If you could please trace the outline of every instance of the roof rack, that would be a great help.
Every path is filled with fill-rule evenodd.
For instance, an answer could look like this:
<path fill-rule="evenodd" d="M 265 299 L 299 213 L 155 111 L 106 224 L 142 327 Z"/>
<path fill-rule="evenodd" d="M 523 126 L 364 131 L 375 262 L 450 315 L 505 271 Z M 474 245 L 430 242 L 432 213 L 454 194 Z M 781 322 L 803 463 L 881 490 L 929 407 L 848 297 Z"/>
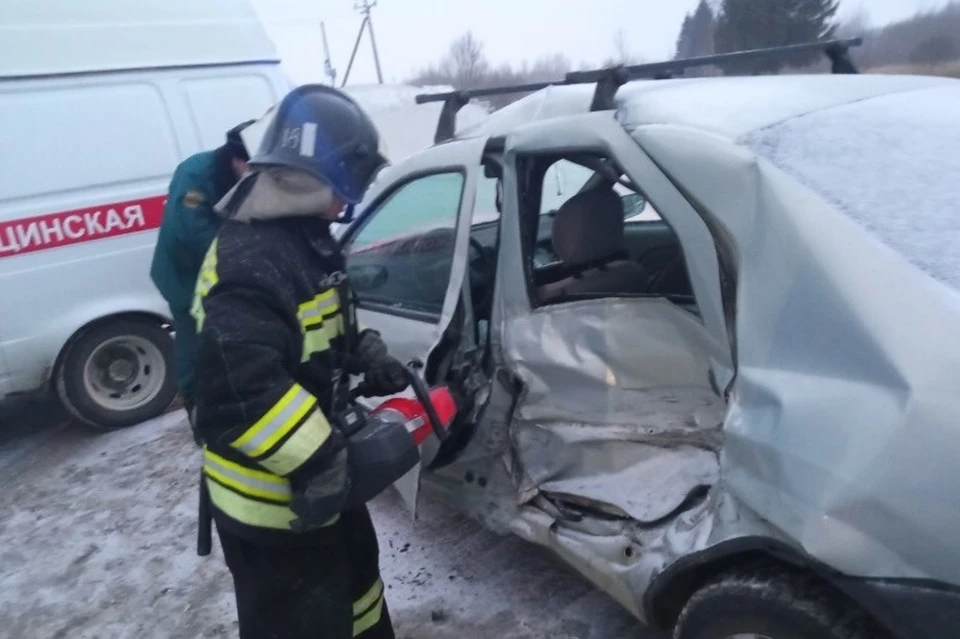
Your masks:
<path fill-rule="evenodd" d="M 416 103 L 444 102 L 433 141 L 438 144 L 455 137 L 456 114 L 473 99 L 490 96 L 533 92 L 552 86 L 565 85 L 596 84 L 590 111 L 614 109 L 615 95 L 621 86 L 632 80 L 644 78 L 657 80 L 673 78 L 675 74 L 681 74 L 688 69 L 751 60 L 784 58 L 799 53 L 821 50 L 831 61 L 831 72 L 835 74 L 859 73 L 849 54 L 849 48 L 861 46 L 864 39 L 857 37 L 742 51 L 652 63 L 570 72 L 562 79 L 556 81 L 452 91 L 441 93 L 421 94 L 416 96 Z"/>

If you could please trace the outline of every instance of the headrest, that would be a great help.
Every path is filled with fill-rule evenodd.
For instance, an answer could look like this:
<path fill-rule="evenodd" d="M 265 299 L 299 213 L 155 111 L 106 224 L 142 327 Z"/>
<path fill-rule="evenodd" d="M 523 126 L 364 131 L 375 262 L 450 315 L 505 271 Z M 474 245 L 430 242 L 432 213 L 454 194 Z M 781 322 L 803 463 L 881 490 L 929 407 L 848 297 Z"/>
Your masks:
<path fill-rule="evenodd" d="M 574 265 L 580 265 L 612 257 L 625 250 L 624 225 L 624 212 L 621 198 L 609 187 L 599 187 L 577 194 L 564 203 L 556 214 L 552 227 L 552 240 L 555 253 L 562 262 Z"/>

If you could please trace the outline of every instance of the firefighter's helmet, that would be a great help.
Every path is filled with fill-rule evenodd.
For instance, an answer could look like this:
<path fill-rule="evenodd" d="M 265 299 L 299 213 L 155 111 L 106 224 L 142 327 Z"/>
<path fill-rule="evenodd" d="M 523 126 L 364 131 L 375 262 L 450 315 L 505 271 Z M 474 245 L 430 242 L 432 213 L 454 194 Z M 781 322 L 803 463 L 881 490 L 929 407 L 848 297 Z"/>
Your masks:
<path fill-rule="evenodd" d="M 380 135 L 372 121 L 354 100 L 341 91 L 325 85 L 311 84 L 295 88 L 281 101 L 264 133 L 258 150 L 250 160 L 251 167 L 284 166 L 304 170 L 330 186 L 338 197 L 350 205 L 358 204 L 378 172 L 387 162 L 382 152 Z"/>

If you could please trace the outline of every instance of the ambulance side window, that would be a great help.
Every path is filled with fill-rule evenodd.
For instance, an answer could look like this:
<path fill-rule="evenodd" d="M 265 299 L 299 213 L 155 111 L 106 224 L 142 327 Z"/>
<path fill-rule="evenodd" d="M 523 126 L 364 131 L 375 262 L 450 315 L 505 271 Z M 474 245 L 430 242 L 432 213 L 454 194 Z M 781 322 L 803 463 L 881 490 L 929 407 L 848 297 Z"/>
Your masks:
<path fill-rule="evenodd" d="M 427 321 L 436 321 L 441 313 L 453 262 L 455 231 L 464 185 L 464 175 L 458 172 L 443 172 L 420 177 L 404 184 L 387 197 L 367 219 L 362 228 L 354 234 L 346 249 L 349 276 L 361 306 L 374 311 L 406 315 Z"/>

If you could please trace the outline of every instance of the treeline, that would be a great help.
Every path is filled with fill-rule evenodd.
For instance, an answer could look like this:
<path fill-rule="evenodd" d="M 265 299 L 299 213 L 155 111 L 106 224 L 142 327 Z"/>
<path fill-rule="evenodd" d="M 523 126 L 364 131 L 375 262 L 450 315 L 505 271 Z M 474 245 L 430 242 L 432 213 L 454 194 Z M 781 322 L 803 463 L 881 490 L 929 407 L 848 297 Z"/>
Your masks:
<path fill-rule="evenodd" d="M 676 45 L 675 57 L 684 58 L 734 51 L 783 45 L 836 37 L 864 36 L 865 44 L 852 52 L 855 62 L 863 70 L 886 67 L 919 66 L 921 71 L 941 64 L 960 60 L 960 0 L 955 0 L 941 9 L 920 13 L 909 19 L 879 28 L 870 28 L 868 15 L 863 11 L 842 22 L 837 17 L 840 0 L 701 0 L 696 9 L 685 17 Z M 576 65 L 562 54 L 549 55 L 518 66 L 492 64 L 487 57 L 482 43 L 470 31 L 456 39 L 441 60 L 415 74 L 408 82 L 417 85 L 450 85 L 459 89 L 479 88 L 558 80 L 575 68 L 587 68 L 585 64 Z M 821 71 L 827 66 L 825 57 L 817 53 L 798 55 L 786 60 L 766 60 L 688 71 L 687 76 L 727 73 L 738 74 L 778 73 L 785 71 Z M 612 36 L 609 55 L 602 66 L 640 62 L 631 51 L 626 34 L 621 30 Z M 490 98 L 491 107 L 500 107 L 522 96 L 509 95 Z"/>
<path fill-rule="evenodd" d="M 896 66 L 933 66 L 960 61 L 960 1 L 955 0 L 941 9 L 923 12 L 909 19 L 878 28 L 869 28 L 869 16 L 863 12 L 847 23 L 841 26 L 840 31 L 843 35 L 864 34 L 865 44 L 856 51 L 856 59 L 865 68 L 876 68 Z"/>
<path fill-rule="evenodd" d="M 446 54 L 438 63 L 422 69 L 408 81 L 412 84 L 421 86 L 434 85 L 449 85 L 459 89 L 471 89 L 553 81 L 563 78 L 565 74 L 576 68 L 585 68 L 590 66 L 582 63 L 575 67 L 572 61 L 562 54 L 554 54 L 541 57 L 531 63 L 526 62 L 515 67 L 505 63 L 495 67 L 486 57 L 484 45 L 469 31 L 456 39 L 450 46 Z M 638 60 L 630 51 L 625 33 L 620 29 L 612 38 L 610 54 L 602 66 L 633 63 Z M 493 96 L 488 100 L 493 107 L 500 107 L 523 96 L 519 95 Z"/>
<path fill-rule="evenodd" d="M 702 0 L 697 8 L 685 18 L 677 43 L 676 57 L 684 57 L 797 43 L 822 38 L 864 36 L 864 45 L 854 50 L 853 55 L 858 66 L 865 70 L 894 66 L 913 66 L 928 67 L 960 60 L 960 0 L 954 0 L 943 8 L 919 13 L 911 18 L 879 28 L 870 28 L 869 13 L 863 10 L 843 22 L 837 20 L 839 0 Z M 821 70 L 825 64 L 816 54 L 776 63 L 757 63 L 725 68 L 725 72 L 744 73 L 775 73 L 784 69 Z"/>

